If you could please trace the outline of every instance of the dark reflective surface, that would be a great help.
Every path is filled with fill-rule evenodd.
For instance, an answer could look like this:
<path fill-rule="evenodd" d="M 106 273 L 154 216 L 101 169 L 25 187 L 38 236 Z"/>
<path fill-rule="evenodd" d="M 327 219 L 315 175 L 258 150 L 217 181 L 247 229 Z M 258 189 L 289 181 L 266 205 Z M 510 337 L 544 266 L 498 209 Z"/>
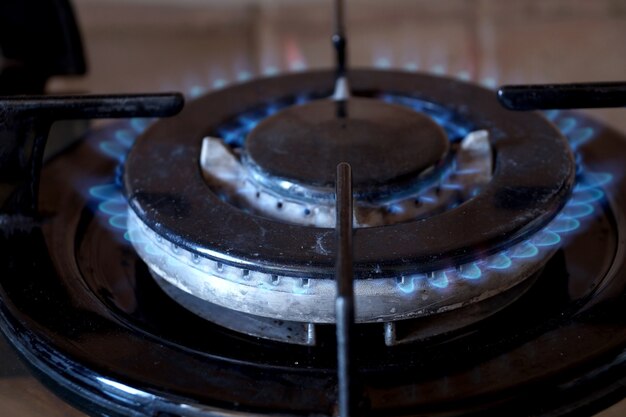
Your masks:
<path fill-rule="evenodd" d="M 42 228 L 0 236 L 0 280 L 4 331 L 34 366 L 49 376 L 45 378 L 91 413 L 106 408 L 124 414 L 133 409 L 151 412 L 176 409 L 177 401 L 243 411 L 331 414 L 336 402 L 334 328 L 320 328 L 318 348 L 294 347 L 240 335 L 205 322 L 186 311 L 163 294 L 118 228 L 113 228 L 84 191 L 86 186 L 113 181 L 114 162 L 103 158 L 88 141 L 56 159 L 45 168 L 42 201 L 47 218 Z M 624 370 L 620 353 L 626 344 L 626 303 L 623 294 L 626 278 L 618 235 L 622 226 L 607 207 L 586 221 L 587 229 L 567 238 L 566 246 L 553 257 L 530 292 L 509 308 L 476 326 L 419 344 L 385 348 L 380 326 L 359 327 L 354 358 L 372 415 L 404 415 L 419 411 L 435 415 L 490 411 L 494 415 L 539 414 L 564 407 L 566 412 L 587 402 L 599 408 L 616 397 Z M 621 138 L 608 131 L 584 150 L 587 165 L 609 162 L 623 153 Z M 148 409 L 143 396 L 120 394 L 115 386 L 103 384 L 102 376 L 152 394 Z M 612 184 L 612 195 L 619 197 L 624 186 L 618 181 Z M 614 201 L 620 218 L 622 202 Z"/>

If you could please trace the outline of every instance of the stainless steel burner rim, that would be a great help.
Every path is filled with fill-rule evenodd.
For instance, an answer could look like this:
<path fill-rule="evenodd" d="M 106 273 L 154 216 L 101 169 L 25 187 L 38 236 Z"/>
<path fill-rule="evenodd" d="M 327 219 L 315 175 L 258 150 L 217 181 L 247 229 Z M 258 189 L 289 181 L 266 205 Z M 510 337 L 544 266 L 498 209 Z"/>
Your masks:
<path fill-rule="evenodd" d="M 319 325 L 311 322 L 297 322 L 260 316 L 231 310 L 204 300 L 177 287 L 151 269 L 151 275 L 163 291 L 181 306 L 206 320 L 239 333 L 259 338 L 297 345 L 310 346 L 316 345 Z M 522 296 L 535 282 L 536 275 L 502 292 L 502 296 L 489 298 L 464 305 L 452 310 L 433 315 L 416 317 L 404 320 L 369 323 L 369 326 L 378 326 L 378 336 L 383 339 L 388 347 L 413 342 L 456 331 L 495 314 Z"/>
<path fill-rule="evenodd" d="M 148 227 L 129 208 L 128 227 L 131 239 L 138 253 L 156 275 L 182 290 L 208 302 L 245 313 L 282 320 L 311 323 L 335 323 L 335 279 L 310 279 L 265 273 L 258 271 L 240 268 L 196 255 L 161 238 Z M 480 279 L 463 278 L 464 268 L 435 271 L 428 275 L 417 275 L 355 280 L 356 311 L 355 320 L 360 323 L 395 321 L 443 313 L 493 297 L 519 284 L 535 274 L 557 250 L 558 244 L 543 248 L 534 256 L 505 268 L 485 269 Z M 446 286 L 441 285 L 444 278 Z"/>

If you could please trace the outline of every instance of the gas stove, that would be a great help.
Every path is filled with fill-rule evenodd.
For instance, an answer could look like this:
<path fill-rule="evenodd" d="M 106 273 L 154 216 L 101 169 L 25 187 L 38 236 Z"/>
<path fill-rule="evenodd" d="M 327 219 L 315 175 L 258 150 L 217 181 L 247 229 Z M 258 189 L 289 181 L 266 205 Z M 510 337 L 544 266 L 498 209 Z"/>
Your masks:
<path fill-rule="evenodd" d="M 1 220 L 0 330 L 33 372 L 62 398 L 89 414 L 212 416 L 263 415 L 589 415 L 624 397 L 626 331 L 623 226 L 625 185 L 618 172 L 626 152 L 624 135 L 569 108 L 625 105 L 622 83 L 505 87 L 497 93 L 467 81 L 415 72 L 346 68 L 342 2 L 335 3 L 337 68 L 254 79 L 208 93 L 184 103 L 180 94 L 106 96 L 8 97 L 1 99 L 0 134 L 7 145 L 2 152 L 3 203 Z M 54 120 L 97 117 L 128 118 L 94 130 L 41 166 L 48 128 Z"/>

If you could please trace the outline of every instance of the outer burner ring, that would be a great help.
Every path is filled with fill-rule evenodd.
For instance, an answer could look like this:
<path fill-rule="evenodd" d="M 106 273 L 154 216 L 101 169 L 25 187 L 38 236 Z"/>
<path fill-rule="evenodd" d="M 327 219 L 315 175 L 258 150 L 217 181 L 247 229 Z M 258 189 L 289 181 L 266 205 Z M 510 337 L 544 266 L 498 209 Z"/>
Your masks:
<path fill-rule="evenodd" d="M 357 277 L 387 276 L 440 269 L 498 252 L 514 242 L 519 242 L 546 225 L 563 205 L 572 187 L 575 172 L 573 156 L 566 141 L 556 129 L 540 115 L 533 113 L 515 113 L 502 109 L 493 93 L 482 88 L 450 79 L 401 72 L 357 70 L 350 73 L 351 84 L 356 95 L 372 92 L 403 92 L 445 105 L 472 122 L 479 129 L 488 129 L 496 154 L 496 166 L 492 182 L 475 198 L 441 215 L 415 222 L 356 230 L 354 241 L 354 266 Z M 250 215 L 221 201 L 205 184 L 197 164 L 202 137 L 223 120 L 260 102 L 301 92 L 330 93 L 333 75 L 330 71 L 297 74 L 255 81 L 207 95 L 188 105 L 178 117 L 157 122 L 136 144 L 129 154 L 126 165 L 125 186 L 131 207 L 143 222 L 168 240 L 198 254 L 230 264 L 283 275 L 310 277 L 334 275 L 335 234 L 333 229 L 319 229 L 286 224 Z"/>

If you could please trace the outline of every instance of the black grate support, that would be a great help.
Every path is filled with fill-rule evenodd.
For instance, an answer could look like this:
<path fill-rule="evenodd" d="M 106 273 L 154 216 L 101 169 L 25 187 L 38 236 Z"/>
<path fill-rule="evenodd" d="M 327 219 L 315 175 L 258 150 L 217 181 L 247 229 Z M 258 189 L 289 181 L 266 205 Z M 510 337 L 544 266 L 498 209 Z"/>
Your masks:
<path fill-rule="evenodd" d="M 336 330 L 337 334 L 338 358 L 339 417 L 345 417 L 354 416 L 355 405 L 354 386 L 354 376 L 351 349 L 351 342 L 354 323 L 353 250 L 352 240 L 353 236 L 353 207 L 352 176 L 351 167 L 348 163 L 342 162 L 337 167 L 336 206 L 336 228 L 338 245 L 337 262 Z"/>
<path fill-rule="evenodd" d="M 170 116 L 177 113 L 182 109 L 184 102 L 182 95 L 175 93 L 158 94 L 61 96 L 30 96 L 0 97 L 0 184 L 0 214 L 8 215 L 36 216 L 39 181 L 44 149 L 50 127 L 55 121 L 73 119 L 145 117 L 159 117 Z"/>
<path fill-rule="evenodd" d="M 626 82 L 604 82 L 598 83 L 549 84 L 539 85 L 516 85 L 502 86 L 497 93 L 500 103 L 509 110 L 538 110 L 561 109 L 605 108 L 620 107 L 626 107 Z"/>

